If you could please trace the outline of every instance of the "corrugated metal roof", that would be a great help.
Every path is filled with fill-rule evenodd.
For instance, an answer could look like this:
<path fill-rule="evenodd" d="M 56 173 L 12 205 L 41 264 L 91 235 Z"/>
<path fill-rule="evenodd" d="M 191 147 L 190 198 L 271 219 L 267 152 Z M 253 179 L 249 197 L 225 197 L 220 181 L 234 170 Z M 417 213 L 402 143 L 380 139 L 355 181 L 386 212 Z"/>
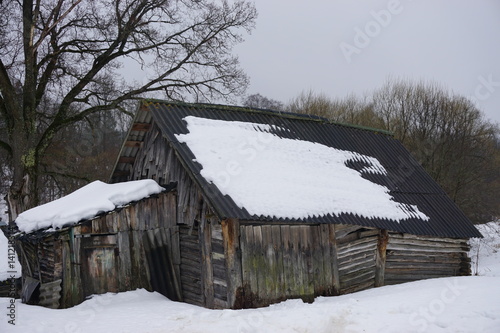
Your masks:
<path fill-rule="evenodd" d="M 410 219 L 399 222 L 386 219 L 361 217 L 351 214 L 329 215 L 297 220 L 286 219 L 281 221 L 292 223 L 328 223 L 360 225 L 419 235 L 459 238 L 481 237 L 480 233 L 440 187 L 424 170 L 399 141 L 395 139 L 385 131 L 333 123 L 324 118 L 264 110 L 215 105 L 173 103 L 164 101 L 144 101 L 140 108 L 134 123 L 139 124 L 154 121 L 182 159 L 192 177 L 198 184 L 221 218 L 237 218 L 241 220 L 263 221 L 277 221 L 272 216 L 252 216 L 244 209 L 239 208 L 230 197 L 222 195 L 216 186 L 207 182 L 200 174 L 201 165 L 193 161 L 195 157 L 186 144 L 181 143 L 176 139 L 175 134 L 188 134 L 184 117 L 191 116 L 230 121 L 237 121 L 275 125 L 280 128 L 272 133 L 283 137 L 319 143 L 333 148 L 355 152 L 376 158 L 388 172 L 387 176 L 376 174 L 365 174 L 365 178 L 389 188 L 391 194 L 396 201 L 417 206 L 421 212 L 430 217 L 429 222 L 418 219 Z M 121 163 L 118 159 L 114 173 L 114 180 L 124 180 L 120 175 L 126 175 L 131 163 Z M 129 143 L 123 146 L 120 156 L 132 158 L 137 154 L 139 147 Z M 144 130 L 132 130 L 127 137 L 128 142 L 142 141 L 145 134 Z M 364 167 L 353 162 L 350 166 L 355 169 Z"/>

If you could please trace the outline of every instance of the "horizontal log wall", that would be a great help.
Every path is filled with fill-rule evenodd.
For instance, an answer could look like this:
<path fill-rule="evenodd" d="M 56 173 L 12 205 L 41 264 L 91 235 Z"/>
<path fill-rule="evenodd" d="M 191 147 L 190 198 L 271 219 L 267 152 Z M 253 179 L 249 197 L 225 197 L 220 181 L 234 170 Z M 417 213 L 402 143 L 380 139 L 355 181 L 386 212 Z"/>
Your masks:
<path fill-rule="evenodd" d="M 340 293 L 344 294 L 366 289 L 375 286 L 376 265 L 376 258 L 379 229 L 368 229 L 357 226 L 343 225 L 336 225 L 335 229 L 338 267 L 340 284 Z"/>
<path fill-rule="evenodd" d="M 222 226 L 218 223 L 211 223 L 211 239 L 212 261 L 213 280 L 214 298 L 214 308 L 227 308 L 228 304 L 227 291 L 228 293 L 227 278 L 226 261 L 224 253 L 224 248 L 222 232 Z"/>
<path fill-rule="evenodd" d="M 467 240 L 463 239 L 437 238 L 394 233 L 390 233 L 387 247 L 385 275 L 385 284 L 388 285 L 423 279 L 462 275 L 470 275 L 470 260 L 467 255 L 469 248 Z"/>

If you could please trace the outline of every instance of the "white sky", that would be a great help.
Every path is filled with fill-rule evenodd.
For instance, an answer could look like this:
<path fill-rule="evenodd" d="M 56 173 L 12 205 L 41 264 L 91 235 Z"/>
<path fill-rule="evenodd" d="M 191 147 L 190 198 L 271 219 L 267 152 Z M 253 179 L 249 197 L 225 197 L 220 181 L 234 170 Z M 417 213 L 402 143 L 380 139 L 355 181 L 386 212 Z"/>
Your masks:
<path fill-rule="evenodd" d="M 254 0 L 259 16 L 256 29 L 236 49 L 243 68 L 251 78 L 251 84 L 248 94 L 258 93 L 286 103 L 303 91 L 311 90 L 332 97 L 343 97 L 351 93 L 361 96 L 381 87 L 388 77 L 399 77 L 435 81 L 459 94 L 469 97 L 476 97 L 479 106 L 490 120 L 500 122 L 500 0 L 469 1 L 465 0 L 446 1 L 376 0 L 337 1 L 314 0 L 307 1 L 299 0 Z M 360 53 L 353 53 L 348 61 L 340 47 L 347 44 L 358 49 Z M 365 31 L 369 32 L 368 41 L 363 41 L 356 31 Z M 377 22 L 374 13 L 379 13 L 381 23 Z M 383 12 L 391 13 L 389 19 Z"/>

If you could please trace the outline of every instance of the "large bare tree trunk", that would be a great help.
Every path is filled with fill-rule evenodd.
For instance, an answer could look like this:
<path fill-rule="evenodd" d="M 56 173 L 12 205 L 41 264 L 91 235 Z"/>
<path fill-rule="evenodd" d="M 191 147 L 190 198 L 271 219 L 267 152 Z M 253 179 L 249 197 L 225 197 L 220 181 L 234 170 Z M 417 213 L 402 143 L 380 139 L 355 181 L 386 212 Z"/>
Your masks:
<path fill-rule="evenodd" d="M 37 202 L 37 197 L 36 192 L 33 185 L 33 179 L 27 172 L 19 183 L 14 181 L 9 190 L 9 192 L 7 195 L 7 199 L 9 219 L 9 224 L 12 225 L 20 213 L 34 207 Z"/>

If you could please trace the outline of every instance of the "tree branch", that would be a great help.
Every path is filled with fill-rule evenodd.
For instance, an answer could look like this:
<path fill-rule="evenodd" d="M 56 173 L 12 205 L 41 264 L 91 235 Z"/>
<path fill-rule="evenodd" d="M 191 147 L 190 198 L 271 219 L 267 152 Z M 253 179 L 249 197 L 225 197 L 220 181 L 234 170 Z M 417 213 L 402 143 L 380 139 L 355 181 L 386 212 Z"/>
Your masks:
<path fill-rule="evenodd" d="M 59 17 L 56 16 L 59 14 L 57 14 L 60 10 L 63 2 L 65 2 L 63 0 L 59 0 L 57 4 L 53 10 L 52 11 L 50 16 L 48 20 L 48 24 L 51 20 L 55 20 L 54 21 L 51 26 L 47 27 L 46 27 L 33 47 L 36 51 L 43 41 L 56 26 L 65 19 L 82 0 L 78 0 L 74 3 Z"/>

